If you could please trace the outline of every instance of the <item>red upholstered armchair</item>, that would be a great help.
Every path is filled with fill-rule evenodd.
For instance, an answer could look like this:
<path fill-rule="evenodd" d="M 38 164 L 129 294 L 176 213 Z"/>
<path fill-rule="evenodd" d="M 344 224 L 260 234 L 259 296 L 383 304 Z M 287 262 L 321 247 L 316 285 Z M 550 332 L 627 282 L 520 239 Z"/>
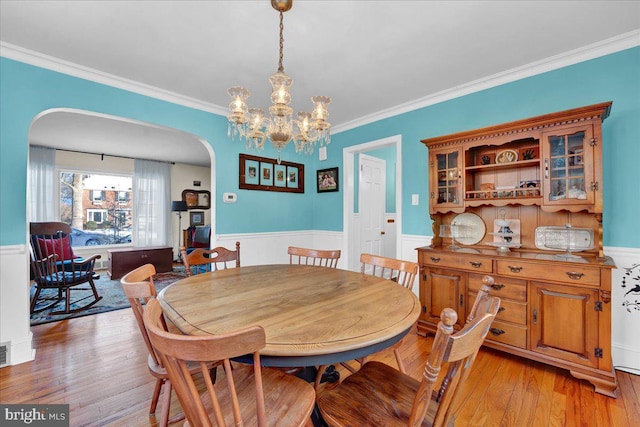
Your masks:
<path fill-rule="evenodd" d="M 52 314 L 71 313 L 85 310 L 103 298 L 99 296 L 93 281 L 95 262 L 101 255 L 95 255 L 85 259 L 75 256 L 71 247 L 70 239 L 71 227 L 67 224 L 59 222 L 35 222 L 30 224 L 30 260 L 32 276 L 35 284 L 35 291 L 31 301 L 30 309 L 32 313 L 46 310 L 65 300 L 65 309 L 52 312 Z M 78 291 L 91 291 L 90 295 L 84 295 L 79 301 L 89 300 L 89 302 L 77 308 L 71 309 L 71 290 Z M 54 295 L 42 294 L 45 289 L 55 289 Z M 45 305 L 36 309 L 39 299 L 45 302 Z M 86 283 L 90 287 L 77 287 Z"/>

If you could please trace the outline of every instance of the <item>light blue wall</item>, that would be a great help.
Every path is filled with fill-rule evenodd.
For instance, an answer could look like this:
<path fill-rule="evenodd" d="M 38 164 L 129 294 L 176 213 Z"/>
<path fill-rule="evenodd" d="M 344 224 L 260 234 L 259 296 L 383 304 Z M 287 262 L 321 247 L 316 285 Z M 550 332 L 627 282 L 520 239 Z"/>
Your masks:
<path fill-rule="evenodd" d="M 402 196 L 403 234 L 418 235 L 432 235 L 427 202 L 428 191 L 427 150 L 419 140 L 483 127 L 607 101 L 613 101 L 610 117 L 603 123 L 604 155 L 604 245 L 609 246 L 640 248 L 640 176 L 638 172 L 640 155 L 640 46 L 620 52 L 475 93 L 363 126 L 333 136 L 328 155 L 333 156 L 344 147 L 369 142 L 398 134 L 402 134 Z M 340 206 L 315 221 L 315 229 L 331 228 L 341 218 L 342 206 L 340 200 Z M 411 194 L 420 194 L 420 206 L 411 206 Z"/>
<path fill-rule="evenodd" d="M 304 230 L 313 229 L 312 199 L 316 196 L 312 170 L 308 169 L 305 179 L 306 194 L 262 192 L 238 189 L 238 152 L 244 149 L 244 143 L 228 141 L 226 118 L 209 113 L 144 96 L 0 57 L 0 245 L 26 243 L 26 178 L 28 134 L 32 119 L 42 111 L 52 108 L 75 108 L 134 119 L 179 129 L 197 135 L 210 143 L 216 153 L 217 223 L 216 234 L 230 233 Z M 302 163 L 311 158 L 294 154 L 293 147 L 288 147 L 282 159 Z M 232 192 L 238 193 L 238 202 L 234 204 L 225 204 L 221 202 L 222 192 Z M 271 149 L 267 149 L 258 155 L 275 158 L 277 153 Z"/>
<path fill-rule="evenodd" d="M 282 159 L 306 164 L 305 194 L 292 194 L 238 190 L 238 154 L 244 145 L 226 140 L 226 118 L 5 59 L 0 58 L 0 245 L 22 244 L 26 239 L 26 177 L 28 131 L 32 118 L 45 109 L 63 107 L 83 109 L 150 122 L 190 132 L 208 141 L 216 152 L 217 230 L 218 234 L 298 230 L 342 230 L 342 191 L 317 195 L 314 180 L 316 170 L 336 166 L 340 167 L 340 182 L 344 183 L 342 153 L 344 147 L 402 134 L 403 234 L 431 235 L 427 201 L 427 152 L 420 139 L 462 131 L 611 100 L 613 104 L 611 115 L 603 124 L 605 207 L 605 246 L 640 248 L 640 189 L 638 175 L 640 152 L 640 47 L 631 49 L 441 103 L 334 135 L 328 149 L 328 162 L 319 162 L 316 155 L 309 157 L 295 155 L 290 146 Z M 239 201 L 233 205 L 221 203 L 222 192 L 237 192 Z M 420 206 L 411 206 L 411 194 L 420 194 Z M 268 148 L 261 155 L 274 158 L 276 153 Z"/>

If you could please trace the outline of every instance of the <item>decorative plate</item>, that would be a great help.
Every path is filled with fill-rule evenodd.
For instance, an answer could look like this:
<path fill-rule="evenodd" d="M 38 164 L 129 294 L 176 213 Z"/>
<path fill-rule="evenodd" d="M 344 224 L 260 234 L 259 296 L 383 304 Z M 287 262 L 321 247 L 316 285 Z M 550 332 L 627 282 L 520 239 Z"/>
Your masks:
<path fill-rule="evenodd" d="M 478 243 L 484 238 L 486 231 L 486 227 L 482 218 L 475 214 L 471 213 L 463 213 L 458 215 L 452 220 L 451 224 L 461 226 L 462 229 L 459 236 L 455 236 L 455 241 L 465 245 L 473 245 Z"/>
<path fill-rule="evenodd" d="M 517 161 L 518 159 L 518 152 L 514 150 L 509 149 L 498 152 L 495 159 L 497 164 L 511 163 Z"/>

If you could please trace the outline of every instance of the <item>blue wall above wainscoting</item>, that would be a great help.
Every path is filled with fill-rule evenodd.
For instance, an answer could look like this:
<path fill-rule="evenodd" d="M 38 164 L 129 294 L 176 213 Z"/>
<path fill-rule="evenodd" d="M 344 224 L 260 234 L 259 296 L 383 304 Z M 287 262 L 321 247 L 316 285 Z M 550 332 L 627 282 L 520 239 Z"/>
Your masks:
<path fill-rule="evenodd" d="M 398 135 L 402 135 L 402 234 L 431 236 L 427 197 L 427 149 L 420 143 L 421 139 L 487 126 L 606 101 L 613 101 L 611 115 L 603 124 L 604 154 L 605 246 L 640 248 L 640 190 L 638 168 L 640 153 L 640 46 L 616 53 L 457 98 L 335 134 L 328 148 L 328 161 L 321 162 L 314 156 L 297 156 L 289 146 L 283 154 L 284 160 L 305 164 L 305 194 L 263 192 L 238 189 L 238 154 L 245 144 L 228 141 L 225 117 L 141 95 L 0 57 L 0 245 L 24 244 L 26 240 L 26 182 L 28 133 L 31 122 L 40 112 L 52 108 L 76 108 L 148 122 L 189 132 L 207 141 L 215 151 L 216 233 L 220 234 L 304 230 L 342 231 L 342 184 L 340 192 L 316 194 L 315 170 L 336 166 L 340 168 L 340 179 L 343 183 L 342 148 Z M 239 201 L 234 204 L 221 203 L 222 192 L 237 192 Z M 411 194 L 420 194 L 420 206 L 411 206 Z M 275 158 L 276 152 L 268 147 L 260 156 Z"/>
<path fill-rule="evenodd" d="M 339 157 L 343 147 L 365 143 L 398 134 L 402 134 L 402 233 L 408 235 L 432 235 L 431 224 L 428 213 L 428 186 L 427 150 L 420 140 L 432 137 L 490 126 L 511 121 L 613 100 L 610 116 L 603 122 L 604 214 L 604 244 L 608 246 L 640 248 L 640 176 L 638 172 L 640 155 L 640 47 L 636 47 L 457 98 L 352 129 L 332 136 L 332 142 L 329 148 L 329 157 Z M 341 206 L 314 221 L 316 230 L 332 227 L 342 214 Z M 411 194 L 420 194 L 420 206 L 411 206 Z"/>

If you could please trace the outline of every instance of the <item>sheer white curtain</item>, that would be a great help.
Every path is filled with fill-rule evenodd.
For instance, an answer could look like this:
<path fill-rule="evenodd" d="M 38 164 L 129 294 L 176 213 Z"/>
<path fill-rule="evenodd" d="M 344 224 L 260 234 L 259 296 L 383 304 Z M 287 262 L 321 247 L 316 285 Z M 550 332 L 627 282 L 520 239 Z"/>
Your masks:
<path fill-rule="evenodd" d="M 172 241 L 171 228 L 171 198 L 170 163 L 142 160 L 135 160 L 133 192 L 134 196 L 134 225 L 136 244 L 140 246 L 162 246 L 167 245 Z"/>
<path fill-rule="evenodd" d="M 28 190 L 29 218 L 29 222 L 38 222 L 57 221 L 57 216 L 55 210 L 55 206 L 56 192 L 55 149 L 46 147 L 29 146 L 29 186 Z"/>

